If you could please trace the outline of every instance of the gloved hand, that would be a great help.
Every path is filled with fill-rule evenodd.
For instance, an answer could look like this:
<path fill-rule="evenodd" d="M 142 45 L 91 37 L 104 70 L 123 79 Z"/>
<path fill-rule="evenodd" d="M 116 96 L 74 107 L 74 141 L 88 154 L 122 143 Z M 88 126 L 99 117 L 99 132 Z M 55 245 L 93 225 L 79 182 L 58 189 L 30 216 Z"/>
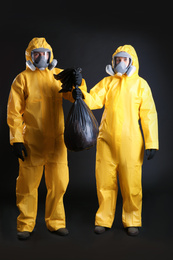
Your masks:
<path fill-rule="evenodd" d="M 24 156 L 27 157 L 27 151 L 23 143 L 13 143 L 13 151 L 15 155 L 23 161 L 24 161 Z"/>
<path fill-rule="evenodd" d="M 83 98 L 83 95 L 81 90 L 79 89 L 81 88 L 76 87 L 78 88 L 74 88 L 72 92 L 73 99 L 76 100 L 80 98 Z"/>
<path fill-rule="evenodd" d="M 78 69 L 75 69 L 73 73 L 74 77 L 74 86 L 81 86 L 82 80 L 82 74 L 81 73 L 82 69 L 80 68 L 76 68 Z"/>
<path fill-rule="evenodd" d="M 154 157 L 157 150 L 155 149 L 147 149 L 146 151 L 147 159 L 149 160 L 153 158 Z"/>

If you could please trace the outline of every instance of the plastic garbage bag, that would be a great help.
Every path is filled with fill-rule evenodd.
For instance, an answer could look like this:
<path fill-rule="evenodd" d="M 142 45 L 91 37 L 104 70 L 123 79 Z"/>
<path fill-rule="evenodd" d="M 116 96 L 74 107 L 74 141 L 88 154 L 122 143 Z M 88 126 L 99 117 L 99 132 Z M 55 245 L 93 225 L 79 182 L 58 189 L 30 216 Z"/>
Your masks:
<path fill-rule="evenodd" d="M 65 144 L 68 149 L 68 150 L 78 152 L 76 151 L 81 151 L 87 149 L 89 149 L 95 145 L 96 143 L 99 130 L 98 123 L 92 112 L 83 100 L 82 98 L 78 98 L 80 99 L 76 99 L 71 108 L 67 117 L 65 124 L 64 138 Z M 63 74 L 63 82 L 66 82 L 62 84 L 63 88 L 61 92 L 65 92 L 70 91 L 74 87 L 70 85 L 73 84 L 73 81 L 69 74 L 73 73 L 73 76 L 75 72 L 74 68 L 72 71 L 67 73 L 65 77 Z M 61 80 L 60 76 L 62 76 L 62 73 L 57 79 Z M 68 76 L 68 81 L 67 78 L 67 74 Z"/>
<path fill-rule="evenodd" d="M 83 98 L 78 98 L 73 104 L 69 112 L 68 116 L 66 120 L 65 127 L 64 138 L 65 144 L 68 149 L 72 151 L 81 151 L 93 147 L 96 143 L 98 132 L 99 132 L 97 120 L 95 118 L 92 112 L 82 99 Z"/>

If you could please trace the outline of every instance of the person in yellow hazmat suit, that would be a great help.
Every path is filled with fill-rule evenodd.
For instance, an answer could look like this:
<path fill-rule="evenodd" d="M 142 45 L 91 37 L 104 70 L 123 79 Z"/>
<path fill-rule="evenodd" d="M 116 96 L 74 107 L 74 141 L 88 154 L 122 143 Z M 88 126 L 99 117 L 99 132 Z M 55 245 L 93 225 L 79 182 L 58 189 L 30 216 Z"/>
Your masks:
<path fill-rule="evenodd" d="M 13 146 L 14 152 L 19 159 L 19 175 L 17 179 L 16 188 L 17 205 L 21 214 L 17 217 L 17 235 L 19 239 L 25 239 L 29 238 L 35 226 L 37 211 L 38 189 L 44 169 L 47 192 L 45 214 L 45 220 L 48 230 L 61 235 L 67 235 L 68 231 L 66 227 L 65 212 L 63 202 L 63 197 L 66 191 L 69 179 L 69 173 L 67 161 L 67 150 L 64 143 L 64 117 L 62 103 L 63 97 L 73 102 L 72 93 L 59 93 L 61 86 L 61 82 L 56 80 L 53 74 L 61 73 L 61 69 L 55 67 L 57 62 L 53 57 L 52 47 L 47 43 L 45 38 L 33 38 L 26 49 L 26 69 L 17 76 L 13 82 L 11 88 L 8 101 L 7 116 L 7 120 L 10 130 L 10 142 Z M 81 85 L 78 81 L 76 84 Z"/>
<path fill-rule="evenodd" d="M 104 232 L 107 228 L 111 228 L 114 219 L 118 189 L 117 175 L 119 178 L 119 182 L 123 200 L 122 219 L 123 224 L 129 235 L 137 235 L 139 232 L 139 227 L 142 225 L 141 220 L 142 198 L 141 171 L 144 153 L 144 144 L 139 122 L 140 121 L 142 127 L 148 159 L 153 158 L 158 147 L 158 129 L 157 114 L 154 102 L 150 88 L 146 81 L 138 75 L 139 66 L 137 54 L 131 45 L 125 45 L 119 47 L 112 56 L 112 65 L 106 65 L 106 71 L 110 76 L 103 78 L 96 86 L 91 89 L 90 93 L 82 91 L 86 104 L 92 109 L 99 109 L 105 106 L 99 130 L 99 135 L 97 141 L 96 166 L 96 179 L 99 208 L 96 214 L 95 225 L 95 232 L 99 234 Z M 74 99 L 77 95 L 81 95 L 81 91 L 73 90 Z"/>

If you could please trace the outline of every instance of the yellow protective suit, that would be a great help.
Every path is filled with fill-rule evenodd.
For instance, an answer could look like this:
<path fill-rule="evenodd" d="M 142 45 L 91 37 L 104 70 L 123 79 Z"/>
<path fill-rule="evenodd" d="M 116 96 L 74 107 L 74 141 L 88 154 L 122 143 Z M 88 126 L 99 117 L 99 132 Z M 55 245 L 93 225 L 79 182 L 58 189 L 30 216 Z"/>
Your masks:
<path fill-rule="evenodd" d="M 125 45 L 118 48 L 113 56 L 123 50 L 131 55 L 133 61 L 132 65 L 136 66 L 136 71 L 129 77 L 125 74 L 121 76 L 116 75 L 106 77 L 99 82 L 95 87 L 91 89 L 90 94 L 83 91 L 85 101 L 91 109 L 96 109 L 105 107 L 100 126 L 97 143 L 96 166 L 96 175 L 97 191 L 99 203 L 99 208 L 96 214 L 95 226 L 111 227 L 114 219 L 118 189 L 117 176 L 118 173 L 123 202 L 122 219 L 124 227 L 137 226 L 141 226 L 142 191 L 141 180 L 141 171 L 143 160 L 144 147 L 142 135 L 140 130 L 139 119 L 141 123 L 145 141 L 145 149 L 158 149 L 158 131 L 157 114 L 150 88 L 145 80 L 138 76 L 138 71 L 139 67 L 137 55 L 133 47 L 129 45 Z"/>
<path fill-rule="evenodd" d="M 20 211 L 17 221 L 17 231 L 31 231 L 34 229 L 37 211 L 37 199 L 38 187 L 40 183 L 44 168 L 47 191 L 46 206 L 45 215 L 45 219 L 47 227 L 50 231 L 53 231 L 66 227 L 63 200 L 63 196 L 67 187 L 69 179 L 67 160 L 67 150 L 64 143 L 64 117 L 62 103 L 62 97 L 74 101 L 71 94 L 60 94 L 61 85 L 60 81 L 55 80 L 53 74 L 57 74 L 62 71 L 56 67 L 51 71 L 47 68 L 43 71 L 38 69 L 31 71 L 27 66 L 26 70 L 18 75 L 12 84 L 8 102 L 8 116 L 7 120 L 10 130 L 10 143 L 23 142 L 27 150 L 28 155 L 24 161 L 19 160 L 19 175 L 17 179 L 16 189 L 17 205 Z M 51 47 L 44 38 L 34 38 L 29 44 L 26 53 L 26 60 L 31 60 L 31 51 L 36 48 L 48 48 L 51 52 L 50 63 L 53 58 L 53 53 Z"/>

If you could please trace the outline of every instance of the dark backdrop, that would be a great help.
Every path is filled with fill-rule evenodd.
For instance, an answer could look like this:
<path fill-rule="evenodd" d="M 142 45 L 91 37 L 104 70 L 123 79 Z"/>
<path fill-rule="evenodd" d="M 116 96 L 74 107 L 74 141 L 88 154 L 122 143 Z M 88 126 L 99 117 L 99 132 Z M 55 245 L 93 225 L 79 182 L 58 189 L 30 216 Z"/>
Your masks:
<path fill-rule="evenodd" d="M 144 210 L 143 212 L 144 236 L 134 242 L 121 234 L 115 238 L 115 234 L 104 235 L 102 239 L 89 234 L 88 229 L 92 234 L 94 225 L 94 216 L 98 206 L 95 185 L 95 148 L 78 153 L 69 152 L 70 182 L 65 198 L 67 218 L 71 230 L 75 234 L 72 240 L 54 240 L 48 235 L 41 239 L 42 235 L 36 236 L 34 241 L 39 241 L 39 248 L 50 242 L 49 247 L 51 252 L 58 250 L 54 244 L 59 243 L 61 250 L 60 259 L 79 259 L 87 259 L 95 253 L 99 260 L 104 254 L 101 249 L 108 246 L 105 252 L 109 252 L 108 256 L 116 255 L 115 242 L 121 240 L 123 246 L 118 246 L 118 252 L 120 256 L 127 253 L 147 252 L 151 255 L 165 254 L 171 250 L 169 246 L 173 240 L 171 223 L 172 205 L 172 185 L 173 181 L 172 166 L 172 81 L 172 56 L 170 28 L 171 14 L 171 6 L 152 7 L 145 3 L 137 6 L 119 4 L 114 1 L 107 2 L 95 1 L 89 1 L 85 3 L 80 1 L 64 1 L 46 3 L 30 4 L 21 9 L 16 3 L 8 5 L 4 3 L 4 8 L 2 12 L 0 28 L 1 32 L 1 47 L 0 108 L 0 142 L 1 146 L 0 153 L 1 177 L 0 187 L 1 197 L 1 227 L 2 231 L 0 236 L 6 253 L 5 246 L 14 245 L 18 247 L 23 246 L 16 240 L 16 221 L 17 211 L 15 205 L 15 184 L 18 173 L 18 162 L 11 152 L 9 141 L 9 131 L 6 122 L 6 107 L 11 84 L 18 73 L 25 69 L 25 50 L 30 40 L 34 37 L 44 37 L 53 48 L 54 56 L 58 61 L 58 67 L 63 68 L 74 66 L 80 66 L 88 87 L 88 91 L 99 81 L 106 76 L 105 65 L 110 64 L 112 54 L 120 45 L 131 44 L 136 50 L 139 60 L 139 75 L 147 80 L 151 88 L 158 113 L 159 123 L 159 134 L 160 148 L 152 162 L 144 159 L 143 174 Z M 41 233 L 44 228 L 44 202 L 46 194 L 45 182 L 43 177 L 39 190 L 38 228 Z M 122 230 L 121 217 L 121 198 L 119 194 L 117 210 L 117 221 L 116 228 Z M 64 101 L 64 112 L 66 117 L 71 105 L 69 101 Z M 92 111 L 100 123 L 103 110 Z M 78 249 L 77 242 L 80 246 L 79 254 L 74 254 L 72 247 Z M 19 254 L 17 249 L 11 248 L 15 254 Z M 137 242 L 137 249 L 133 251 L 134 246 Z M 123 250 L 125 244 L 128 250 Z M 52 255 L 52 260 L 57 255 Z M 154 243 L 152 248 L 150 242 Z"/>

